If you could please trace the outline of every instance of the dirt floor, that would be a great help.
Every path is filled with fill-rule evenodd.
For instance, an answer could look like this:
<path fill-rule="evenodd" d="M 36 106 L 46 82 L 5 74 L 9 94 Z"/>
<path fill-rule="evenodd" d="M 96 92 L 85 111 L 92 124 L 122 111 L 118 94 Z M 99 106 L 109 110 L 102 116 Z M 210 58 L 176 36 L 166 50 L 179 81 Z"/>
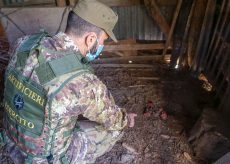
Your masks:
<path fill-rule="evenodd" d="M 193 126 L 199 117 L 203 108 L 212 105 L 213 95 L 202 88 L 202 81 L 192 77 L 188 72 L 176 70 L 169 70 L 166 64 L 155 62 L 157 63 L 153 63 L 153 68 L 143 68 L 139 69 L 131 68 L 95 68 L 96 73 L 107 86 L 112 93 L 116 102 L 119 106 L 127 109 L 127 112 L 133 112 L 137 114 L 135 127 L 131 128 L 125 130 L 124 137 L 114 146 L 112 150 L 96 160 L 96 164 L 120 164 L 124 163 L 147 164 L 182 164 L 207 163 L 195 158 L 194 153 L 187 140 L 189 131 Z"/>

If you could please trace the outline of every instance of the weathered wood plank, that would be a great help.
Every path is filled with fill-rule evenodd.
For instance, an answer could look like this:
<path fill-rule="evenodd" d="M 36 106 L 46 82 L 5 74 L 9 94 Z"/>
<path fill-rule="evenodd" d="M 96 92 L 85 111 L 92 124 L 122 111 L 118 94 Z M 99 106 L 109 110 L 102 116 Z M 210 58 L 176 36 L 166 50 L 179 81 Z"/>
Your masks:
<path fill-rule="evenodd" d="M 21 1 L 22 2 L 17 2 L 15 1 L 11 3 L 5 3 L 5 5 L 2 1 L 1 3 L 2 0 L 0 0 L 0 7 L 18 7 L 33 6 L 37 5 L 42 6 L 55 6 L 55 0 L 28 0 L 23 2 Z"/>
<path fill-rule="evenodd" d="M 222 98 L 221 104 L 219 106 L 219 111 L 222 111 L 223 115 L 224 114 L 230 115 L 230 107 L 229 109 L 230 101 L 230 85 L 228 85 L 226 89 L 226 91 Z"/>
<path fill-rule="evenodd" d="M 223 20 L 219 22 L 221 24 L 217 24 L 214 35 L 213 42 L 213 46 L 211 45 L 213 47 L 210 47 L 207 56 L 205 66 L 205 72 L 209 73 L 212 68 L 211 64 L 213 61 L 216 55 L 216 51 L 220 42 L 226 40 L 226 35 L 222 37 L 221 35 L 223 31 L 225 26 L 227 25 L 225 24 L 230 22 L 227 22 L 227 19 L 229 15 L 230 11 L 230 2 L 229 0 L 227 6 L 223 1 L 223 5 L 222 3 L 224 9 L 223 10 L 219 18 L 219 20 Z M 221 15 L 223 14 L 224 12 L 224 15 Z"/>
<path fill-rule="evenodd" d="M 106 45 L 128 45 L 126 44 L 130 45 L 137 44 L 136 40 L 134 39 L 126 39 L 124 40 L 119 40 L 119 41 L 118 43 L 112 42 L 106 43 Z M 137 50 L 132 50 L 128 51 L 124 50 L 125 51 L 119 51 L 121 52 L 116 51 L 119 56 L 124 56 L 122 57 L 127 56 L 137 55 Z M 121 54 L 123 55 L 120 55 Z"/>
<path fill-rule="evenodd" d="M 156 0 L 156 3 L 160 6 L 172 6 L 176 5 L 178 0 L 169 0 L 171 1 L 167 0 Z"/>
<path fill-rule="evenodd" d="M 123 67 L 126 68 L 152 68 L 155 66 L 148 64 L 92 64 L 93 67 L 100 67 L 104 68 L 102 67 L 117 68 Z"/>
<path fill-rule="evenodd" d="M 75 6 L 75 4 L 79 1 L 77 0 L 69 0 L 69 5 L 71 6 Z"/>
<path fill-rule="evenodd" d="M 179 14 L 181 8 L 182 2 L 182 0 L 178 0 L 177 6 L 175 10 L 172 23 L 169 34 L 167 38 L 167 39 L 162 55 L 164 59 L 166 54 L 168 48 L 170 45 L 173 32 L 176 24 L 177 18 Z"/>
<path fill-rule="evenodd" d="M 140 0 L 98 0 L 105 4 L 109 6 L 131 6 L 138 5 L 142 4 L 142 1 Z"/>
<path fill-rule="evenodd" d="M 213 79 L 214 79 L 214 81 L 217 87 L 219 87 L 219 83 L 218 85 L 217 82 L 219 78 L 220 74 L 226 75 L 226 70 L 223 69 L 223 65 L 228 63 L 224 63 L 230 60 L 228 60 L 229 51 L 230 52 L 228 48 L 227 50 L 227 43 L 226 42 L 222 43 L 220 48 L 217 53 L 213 59 L 213 61 L 212 66 L 207 74 Z"/>
<path fill-rule="evenodd" d="M 157 5 L 155 0 L 144 0 L 145 5 L 148 10 L 150 13 L 152 17 L 158 25 L 164 34 L 165 34 L 166 38 L 169 34 L 170 28 L 168 23 L 164 17 L 161 13 L 161 12 L 158 6 Z"/>
<path fill-rule="evenodd" d="M 182 43 L 179 55 L 180 56 L 180 60 L 179 65 L 188 66 L 188 53 L 184 52 L 185 49 L 187 49 L 188 33 L 191 25 L 193 13 L 194 13 L 194 9 L 196 1 L 197 0 L 194 0 L 190 11 L 186 25 L 185 31 L 182 41 Z"/>
<path fill-rule="evenodd" d="M 149 55 L 147 56 L 136 56 L 120 57 L 115 57 L 105 58 L 101 58 L 97 60 L 94 61 L 94 64 L 101 63 L 108 63 L 118 61 L 133 61 L 131 62 L 140 61 L 150 61 L 148 60 L 152 61 L 150 60 L 158 61 L 162 61 L 162 59 L 161 55 Z M 165 58 L 165 60 L 169 60 L 171 55 L 166 55 Z"/>
<path fill-rule="evenodd" d="M 208 71 L 207 66 L 209 61 L 211 60 L 213 51 L 215 51 L 215 48 L 216 44 L 215 44 L 218 38 L 216 38 L 221 36 L 218 35 L 219 31 L 218 33 L 219 25 L 220 27 L 222 22 L 221 19 L 222 19 L 227 16 L 226 15 L 225 13 L 225 16 L 224 15 L 223 16 L 224 12 L 227 13 L 227 11 L 225 9 L 228 0 L 223 0 L 221 7 L 220 14 L 219 16 L 216 24 L 215 27 L 213 34 L 213 36 L 211 40 L 207 54 L 206 54 L 204 66 L 206 72 Z"/>
<path fill-rule="evenodd" d="M 58 7 L 62 7 L 66 6 L 66 0 L 56 0 L 56 4 Z"/>
<path fill-rule="evenodd" d="M 226 81 L 228 81 L 228 82 L 230 86 L 230 73 L 229 75 L 230 71 L 230 64 L 229 67 L 226 69 L 229 71 L 225 71 L 228 73 L 225 74 L 225 78 L 219 83 L 217 88 L 216 89 L 216 93 L 215 97 L 218 98 L 220 98 L 222 96 L 222 92 L 223 88 L 225 90 L 227 89 L 223 87 L 226 87 L 224 86 Z M 215 86 L 216 85 L 218 84 L 214 82 Z"/>
<path fill-rule="evenodd" d="M 0 7 L 3 7 L 4 5 L 3 0 L 0 0 Z"/>
<path fill-rule="evenodd" d="M 164 48 L 164 44 L 162 43 L 158 43 L 154 44 L 131 44 L 115 45 L 105 45 L 104 51 L 122 51 L 120 50 L 126 51 L 141 50 L 147 50 L 162 49 Z"/>
<path fill-rule="evenodd" d="M 191 27 L 189 31 L 188 42 L 188 58 L 189 66 L 191 69 L 194 61 L 194 58 L 196 53 L 197 45 L 199 38 L 200 33 L 202 26 L 203 20 L 205 13 L 206 6 L 207 4 L 207 0 L 196 0 L 195 9 L 195 11 L 193 15 Z"/>
<path fill-rule="evenodd" d="M 200 72 L 204 70 L 204 59 L 206 54 L 208 50 L 209 41 L 211 38 L 212 23 L 214 20 L 215 9 L 216 5 L 215 4 L 215 0 L 209 0 L 207 6 L 205 15 L 201 31 L 199 41 L 198 39 L 198 44 L 197 49 L 195 54 L 194 63 L 192 67 L 193 67 L 193 71 L 198 72 Z"/>
<path fill-rule="evenodd" d="M 170 62 L 170 66 L 171 68 L 175 68 L 179 63 L 177 62 L 179 61 L 181 56 L 180 57 L 180 52 L 185 53 L 186 51 L 187 46 L 183 46 L 182 44 L 183 37 L 185 33 L 186 27 L 186 25 L 188 21 L 188 19 L 194 0 L 185 0 L 187 1 L 182 1 L 180 12 L 179 12 L 175 27 L 174 28 L 172 40 L 173 45 L 172 46 L 172 57 Z"/>

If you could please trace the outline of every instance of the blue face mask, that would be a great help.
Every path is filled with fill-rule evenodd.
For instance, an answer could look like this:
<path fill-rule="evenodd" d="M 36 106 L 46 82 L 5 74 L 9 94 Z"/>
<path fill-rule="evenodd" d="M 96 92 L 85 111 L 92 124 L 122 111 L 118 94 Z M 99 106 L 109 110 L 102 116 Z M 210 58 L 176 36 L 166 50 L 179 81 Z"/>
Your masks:
<path fill-rule="evenodd" d="M 97 51 L 95 53 L 91 53 L 90 51 L 86 54 L 86 58 L 88 61 L 89 62 L 93 61 L 94 60 L 99 57 L 104 47 L 104 45 L 99 45 L 98 46 Z M 97 42 L 99 44 L 98 39 Z"/>

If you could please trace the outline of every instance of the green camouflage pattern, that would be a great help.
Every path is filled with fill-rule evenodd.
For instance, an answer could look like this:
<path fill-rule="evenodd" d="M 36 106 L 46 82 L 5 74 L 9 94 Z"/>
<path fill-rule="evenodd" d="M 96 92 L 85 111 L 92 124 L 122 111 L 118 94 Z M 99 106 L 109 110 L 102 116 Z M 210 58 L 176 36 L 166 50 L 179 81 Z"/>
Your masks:
<path fill-rule="evenodd" d="M 46 149 L 49 150 L 53 157 L 54 163 L 61 163 L 60 158 L 64 155 L 68 163 L 92 163 L 95 159 L 111 149 L 115 142 L 121 138 L 123 132 L 122 131 L 127 125 L 127 117 L 124 109 L 120 108 L 116 105 L 112 96 L 105 85 L 94 75 L 94 74 L 85 72 L 69 81 L 61 90 L 58 90 L 67 79 L 76 73 L 69 73 L 61 76 L 47 83 L 43 86 L 46 90 L 49 98 L 55 92 L 57 92 L 51 103 L 46 105 L 45 114 L 45 121 L 43 131 L 40 137 L 36 138 L 26 136 L 25 138 L 29 141 L 40 145 L 33 150 L 34 154 L 38 155 Z M 45 47 L 52 50 L 56 50 L 60 52 L 68 50 L 73 51 L 78 51 L 78 49 L 70 38 L 63 33 L 60 33 L 55 36 L 42 39 L 41 44 Z M 0 162 L 3 160 L 10 158 L 15 163 L 19 163 L 16 161 L 23 161 L 28 160 L 27 154 L 20 149 L 25 145 L 17 145 L 9 139 L 1 150 Z M 28 77 L 36 83 L 40 84 L 39 80 L 34 68 L 35 68 L 39 65 L 36 52 L 27 59 L 25 67 L 20 70 L 24 76 Z M 16 52 L 18 47 L 29 37 L 27 36 L 19 40 L 11 52 L 12 54 L 9 65 L 12 67 L 16 66 L 17 57 Z M 63 57 L 62 53 L 56 54 L 51 54 L 47 52 L 43 55 L 47 61 Z M 47 159 L 40 157 L 36 157 L 31 160 L 35 163 L 48 163 Z M 82 115 L 90 120 L 88 123 L 82 122 L 77 123 L 77 119 L 79 115 Z M 15 128 L 10 126 L 5 129 L 9 132 Z M 76 130 L 80 126 L 81 131 Z M 47 111 L 51 110 L 50 116 Z M 44 140 L 50 144 L 46 145 Z"/>

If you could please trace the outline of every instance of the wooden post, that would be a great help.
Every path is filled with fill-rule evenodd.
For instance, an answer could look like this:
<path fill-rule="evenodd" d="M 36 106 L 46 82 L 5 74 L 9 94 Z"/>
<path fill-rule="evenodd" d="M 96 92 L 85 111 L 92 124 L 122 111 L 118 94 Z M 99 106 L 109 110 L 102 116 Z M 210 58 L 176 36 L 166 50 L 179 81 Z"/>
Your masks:
<path fill-rule="evenodd" d="M 170 29 L 169 34 L 167 38 L 166 42 L 162 55 L 164 57 L 162 57 L 164 60 L 168 47 L 170 46 L 171 40 L 172 35 L 176 24 L 177 18 L 179 14 L 182 3 L 182 0 L 178 0 L 177 6 L 175 11 L 174 14 L 172 24 Z"/>
<path fill-rule="evenodd" d="M 224 70 L 224 64 L 226 68 L 227 66 L 226 70 L 226 74 L 225 75 L 229 77 L 224 78 L 218 85 L 217 91 L 216 92 L 216 96 L 214 97 L 219 98 L 217 97 L 221 96 L 221 92 L 222 88 L 224 85 L 226 79 L 229 78 L 230 78 L 229 74 L 230 72 L 230 64 L 226 62 L 228 62 L 228 55 L 230 52 L 230 48 L 228 48 L 227 53 L 226 51 L 225 57 L 222 61 L 222 63 L 220 67 L 221 68 Z M 216 76 L 216 79 L 214 80 L 214 84 L 217 84 L 217 82 L 220 76 L 221 73 L 220 70 Z"/>
<path fill-rule="evenodd" d="M 184 52 L 185 49 L 187 49 L 187 44 L 186 44 L 188 40 L 187 41 L 188 37 L 188 34 L 190 26 L 191 26 L 191 22 L 194 11 L 194 7 L 195 7 L 196 0 L 194 0 L 189 14 L 188 19 L 186 26 L 184 35 L 182 41 L 182 43 L 179 55 L 180 57 L 180 63 L 179 65 L 185 64 L 182 66 L 188 66 L 188 53 Z"/>
<path fill-rule="evenodd" d="M 77 2 L 79 1 L 77 0 L 69 0 L 69 5 L 74 7 Z"/>
<path fill-rule="evenodd" d="M 150 13 L 150 14 L 158 25 L 162 31 L 165 34 L 166 38 L 169 34 L 170 28 L 168 23 L 164 17 L 161 13 L 161 12 L 155 1 L 156 0 L 144 0 L 144 1 L 146 7 Z"/>
<path fill-rule="evenodd" d="M 230 115 L 230 107 L 229 109 L 230 101 L 230 94 L 229 96 L 230 92 L 230 86 L 229 83 L 226 89 L 226 91 L 224 95 L 223 97 L 222 95 L 221 102 L 221 103 L 219 107 L 219 111 L 222 111 L 224 115 L 225 114 Z"/>
<path fill-rule="evenodd" d="M 0 7 L 4 7 L 4 5 L 3 0 L 0 0 Z"/>
<path fill-rule="evenodd" d="M 59 7 L 65 7 L 66 5 L 66 0 L 56 0 L 56 5 Z"/>
<path fill-rule="evenodd" d="M 215 9 L 216 5 L 215 4 L 215 0 L 208 0 L 207 8 L 206 9 L 205 16 L 203 22 L 202 29 L 200 34 L 200 38 L 199 39 L 197 48 L 194 60 L 196 64 L 193 65 L 193 71 L 197 72 L 198 73 L 204 70 L 204 59 L 206 54 L 207 56 L 208 44 L 209 46 L 209 41 L 211 38 L 212 23 L 214 19 Z"/>
<path fill-rule="evenodd" d="M 230 47 L 228 47 L 226 52 L 223 54 L 224 56 L 221 61 L 219 68 L 223 71 L 225 71 L 225 69 L 223 68 L 227 67 L 227 70 L 230 70 L 230 64 L 226 63 L 230 60 L 228 59 L 229 57 L 230 51 Z M 217 82 L 221 74 L 221 71 L 219 71 L 216 76 L 214 80 L 214 83 L 217 84 Z M 228 74 L 227 72 L 226 74 Z M 220 85 L 221 87 L 221 84 Z"/>
<path fill-rule="evenodd" d="M 208 52 L 207 52 L 204 65 L 205 71 L 207 71 L 206 67 L 208 63 L 208 59 L 209 59 L 214 49 L 214 45 L 216 40 L 217 34 L 218 29 L 221 23 L 222 23 L 221 20 L 223 17 L 227 17 L 226 16 L 228 12 L 226 12 L 225 16 L 223 16 L 223 14 L 225 10 L 225 6 L 227 2 L 227 0 L 223 0 L 221 7 L 220 14 L 218 18 L 217 22 L 215 26 L 215 30 L 214 30 L 212 39 L 209 46 Z"/>
<path fill-rule="evenodd" d="M 195 13 L 194 11 L 191 27 L 189 31 L 188 42 L 188 47 L 187 52 L 188 50 L 188 55 L 189 67 L 191 68 L 193 64 L 196 52 L 198 40 L 199 40 L 200 32 L 202 28 L 203 18 L 205 14 L 205 10 L 207 6 L 207 0 L 197 0 L 195 6 Z"/>
<path fill-rule="evenodd" d="M 215 76 L 221 73 L 220 72 L 220 71 L 224 71 L 225 70 L 221 70 L 220 66 L 222 65 L 220 63 L 225 61 L 221 61 L 225 59 L 223 57 L 224 55 L 228 56 L 229 55 L 226 50 L 227 48 L 227 44 L 229 43 L 226 43 L 226 39 L 228 38 L 224 38 L 221 42 L 221 46 L 215 54 L 215 58 L 214 56 L 212 62 L 210 62 L 211 67 L 210 68 L 208 72 L 206 73 L 211 77 Z M 226 36 L 228 36 L 230 32 L 230 26 L 229 27 L 225 35 Z M 218 70 L 218 73 L 216 74 L 216 70 Z M 227 58 L 226 61 L 228 61 Z M 216 77 L 214 77 L 215 80 Z M 230 22 L 229 24 L 230 25 Z"/>
<path fill-rule="evenodd" d="M 228 1 L 227 10 L 226 7 L 224 13 L 223 18 L 221 14 L 219 19 L 222 20 L 220 25 L 220 29 L 219 31 L 217 30 L 219 26 L 216 27 L 216 29 L 214 37 L 217 37 L 212 39 L 215 39 L 213 40 L 214 46 L 209 49 L 209 53 L 206 55 L 209 55 L 206 60 L 207 60 L 205 67 L 206 67 L 206 72 L 208 73 L 212 67 L 211 66 L 212 60 L 213 62 L 215 55 L 216 57 L 215 53 L 220 42 L 221 37 L 220 34 L 222 34 L 223 30 L 224 30 L 225 24 L 227 20 L 228 16 L 230 12 L 230 1 Z M 225 6 L 224 3 L 223 6 Z M 227 37 L 225 36 L 224 36 L 225 38 Z M 215 41 L 217 42 L 214 42 Z"/>
<path fill-rule="evenodd" d="M 139 5 L 143 3 L 141 1 L 143 0 L 98 0 L 101 2 L 109 6 L 128 6 Z"/>

